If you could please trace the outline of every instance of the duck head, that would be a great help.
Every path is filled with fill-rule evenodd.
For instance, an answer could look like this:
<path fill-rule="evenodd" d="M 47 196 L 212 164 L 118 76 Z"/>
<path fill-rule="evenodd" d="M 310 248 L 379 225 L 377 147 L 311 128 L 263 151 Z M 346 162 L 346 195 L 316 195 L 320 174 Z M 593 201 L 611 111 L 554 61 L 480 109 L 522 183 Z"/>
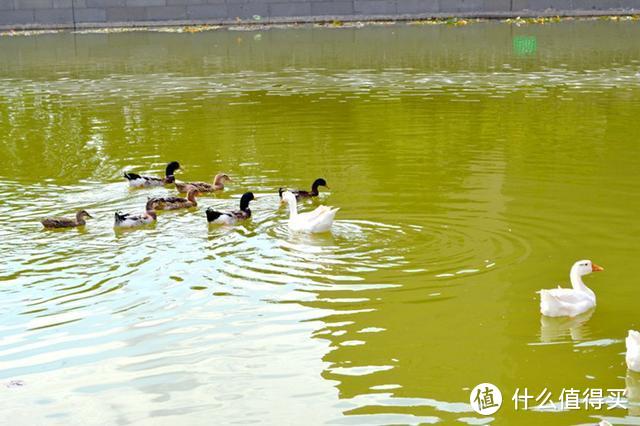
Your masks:
<path fill-rule="evenodd" d="M 84 219 L 85 218 L 92 218 L 92 216 L 85 210 L 81 210 L 76 213 L 76 219 L 79 221 Z"/>
<path fill-rule="evenodd" d="M 174 174 L 176 170 L 180 169 L 180 165 L 178 161 L 173 161 L 169 163 L 168 163 L 166 167 L 166 177 L 173 177 Z"/>
<path fill-rule="evenodd" d="M 605 269 L 589 260 L 581 260 L 576 262 L 575 262 L 571 269 L 571 274 L 574 275 L 583 276 L 591 274 L 593 272 L 599 272 Z"/>
<path fill-rule="evenodd" d="M 148 198 L 147 201 L 145 208 L 145 211 L 148 213 L 153 213 L 155 216 L 155 212 L 154 203 L 156 199 L 154 198 Z"/>
<path fill-rule="evenodd" d="M 240 210 L 244 211 L 248 209 L 250 201 L 255 200 L 255 195 L 251 192 L 247 192 L 242 195 L 240 202 Z"/>
<path fill-rule="evenodd" d="M 189 186 L 188 192 L 187 195 L 187 199 L 192 202 L 195 202 L 195 197 L 200 195 L 200 194 L 199 190 L 195 187 L 193 186 Z"/>
<path fill-rule="evenodd" d="M 228 182 L 232 182 L 232 180 L 227 174 L 223 173 L 218 173 L 214 178 L 214 184 L 218 185 L 220 184 L 224 184 Z"/>
<path fill-rule="evenodd" d="M 320 186 L 326 187 L 328 190 L 329 188 L 324 178 L 319 178 L 315 180 L 312 185 L 312 188 L 314 192 L 317 192 L 317 188 Z"/>

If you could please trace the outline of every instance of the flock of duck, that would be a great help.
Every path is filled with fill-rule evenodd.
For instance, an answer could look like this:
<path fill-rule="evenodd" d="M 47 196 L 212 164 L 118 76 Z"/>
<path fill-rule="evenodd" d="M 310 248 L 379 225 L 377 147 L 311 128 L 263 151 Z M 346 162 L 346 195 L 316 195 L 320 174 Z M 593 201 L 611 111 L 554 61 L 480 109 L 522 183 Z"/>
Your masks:
<path fill-rule="evenodd" d="M 178 182 L 175 178 L 175 172 L 181 167 L 177 161 L 172 161 L 166 167 L 164 178 L 139 175 L 135 173 L 128 172 L 124 174 L 131 187 L 139 188 L 175 185 L 178 192 L 187 194 L 186 198 L 176 196 L 166 197 L 154 197 L 147 200 L 144 212 L 130 213 L 115 212 L 114 228 L 131 228 L 151 224 L 158 220 L 156 211 L 163 210 L 189 209 L 198 206 L 196 197 L 202 193 L 210 193 L 224 190 L 226 183 L 232 181 L 228 175 L 221 173 L 215 176 L 213 183 L 201 182 Z M 293 231 L 316 233 L 326 232 L 330 230 L 336 214 L 339 209 L 321 205 L 311 212 L 299 213 L 297 207 L 297 201 L 317 197 L 319 193 L 319 186 L 327 187 L 327 183 L 322 177 L 313 182 L 311 191 L 285 189 L 279 187 L 278 194 L 281 201 L 289 205 L 290 214 L 288 224 Z M 248 204 L 256 198 L 252 192 L 246 192 L 241 196 L 239 210 L 219 211 L 209 208 L 205 211 L 208 223 L 219 225 L 231 225 L 250 218 L 252 213 Z M 77 211 L 75 218 L 57 217 L 43 218 L 41 222 L 45 228 L 65 228 L 83 226 L 87 223 L 85 219 L 93 217 L 85 210 Z"/>
<path fill-rule="evenodd" d="M 150 224 L 157 220 L 156 210 L 171 210 L 192 208 L 197 206 L 196 196 L 202 193 L 209 193 L 224 190 L 226 183 L 231 181 L 228 175 L 221 173 L 215 176 L 213 183 L 199 182 L 176 182 L 175 171 L 181 168 L 177 161 L 172 161 L 167 165 L 164 178 L 143 176 L 130 172 L 123 174 L 133 188 L 156 187 L 174 184 L 179 193 L 186 193 L 188 198 L 174 197 L 156 197 L 148 199 L 143 213 L 115 213 L 115 227 L 134 227 Z M 605 269 L 589 260 L 580 260 L 573 265 L 570 272 L 571 288 L 560 288 L 540 291 L 540 311 L 543 315 L 551 317 L 574 317 L 593 309 L 596 304 L 596 297 L 594 292 L 583 283 L 582 277 Z M 327 187 L 326 181 L 320 178 L 315 180 L 310 191 L 294 190 L 279 188 L 278 193 L 280 199 L 289 205 L 290 214 L 288 224 L 293 231 L 317 233 L 329 231 L 332 225 L 338 208 L 320 206 L 311 212 L 297 213 L 297 201 L 319 196 L 319 186 Z M 246 192 L 241 196 L 239 210 L 219 211 L 209 208 L 205 211 L 207 220 L 210 224 L 231 225 L 251 217 L 250 202 L 256 198 L 252 192 Z M 626 362 L 629 369 L 640 373 L 640 331 L 629 330 L 626 340 Z M 92 217 L 84 210 L 78 211 L 75 218 L 52 217 L 43 219 L 41 223 L 47 228 L 66 228 L 86 225 L 85 219 Z"/>

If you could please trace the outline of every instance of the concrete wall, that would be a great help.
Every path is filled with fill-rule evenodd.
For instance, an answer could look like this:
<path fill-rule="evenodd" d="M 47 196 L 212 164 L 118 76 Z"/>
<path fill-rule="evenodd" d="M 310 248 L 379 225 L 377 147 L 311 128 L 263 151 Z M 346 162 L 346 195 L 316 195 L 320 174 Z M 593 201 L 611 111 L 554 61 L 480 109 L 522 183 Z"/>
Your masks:
<path fill-rule="evenodd" d="M 372 19 L 380 18 L 401 19 L 453 16 L 480 17 L 500 17 L 513 16 L 615 14 L 640 12 L 640 0 L 0 0 L 0 28 L 59 28 L 146 25 L 178 25 L 194 23 L 232 23 L 241 20 L 247 22 L 282 22 Z"/>

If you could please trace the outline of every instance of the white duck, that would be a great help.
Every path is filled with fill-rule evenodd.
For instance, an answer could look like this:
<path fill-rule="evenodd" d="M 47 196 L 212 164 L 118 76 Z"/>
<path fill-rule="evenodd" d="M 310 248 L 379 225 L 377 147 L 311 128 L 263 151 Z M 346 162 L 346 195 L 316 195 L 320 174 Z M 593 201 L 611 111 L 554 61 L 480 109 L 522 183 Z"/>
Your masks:
<path fill-rule="evenodd" d="M 291 230 L 296 231 L 314 233 L 320 233 L 329 231 L 333 223 L 335 215 L 339 209 L 325 206 L 320 206 L 311 212 L 301 213 L 297 213 L 297 202 L 296 197 L 291 191 L 286 191 L 282 193 L 282 200 L 289 204 L 290 214 L 288 225 Z"/>
<path fill-rule="evenodd" d="M 632 330 L 629 330 L 628 335 L 626 339 L 626 361 L 628 369 L 635 372 L 640 372 L 640 332 Z"/>
<path fill-rule="evenodd" d="M 548 290 L 540 290 L 540 310 L 543 315 L 554 317 L 568 316 L 573 317 L 585 312 L 596 306 L 596 297 L 594 292 L 583 283 L 582 277 L 593 272 L 603 271 L 604 269 L 588 260 L 581 260 L 573 264 L 570 273 L 570 279 L 573 289 L 560 288 Z"/>

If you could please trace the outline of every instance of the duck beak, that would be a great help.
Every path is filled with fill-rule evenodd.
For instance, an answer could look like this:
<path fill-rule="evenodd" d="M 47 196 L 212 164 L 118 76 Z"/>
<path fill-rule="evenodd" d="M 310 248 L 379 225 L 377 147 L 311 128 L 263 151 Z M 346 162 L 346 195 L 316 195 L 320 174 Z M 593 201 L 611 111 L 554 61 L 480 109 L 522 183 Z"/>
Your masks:
<path fill-rule="evenodd" d="M 604 268 L 594 263 L 592 265 L 592 272 L 597 272 L 604 271 Z"/>

